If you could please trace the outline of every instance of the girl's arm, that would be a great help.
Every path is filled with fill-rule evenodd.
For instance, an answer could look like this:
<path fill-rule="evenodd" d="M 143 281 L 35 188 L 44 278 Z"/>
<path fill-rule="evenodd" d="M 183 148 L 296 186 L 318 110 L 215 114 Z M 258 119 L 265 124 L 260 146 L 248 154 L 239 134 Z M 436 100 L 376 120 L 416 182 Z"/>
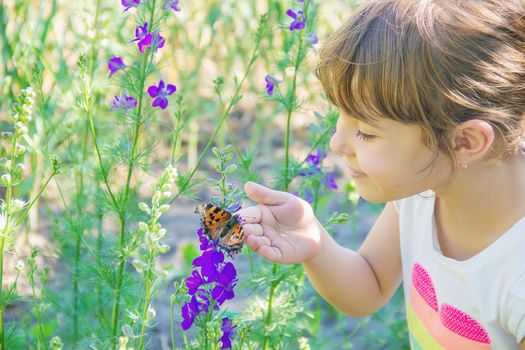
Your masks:
<path fill-rule="evenodd" d="M 401 283 L 402 275 L 399 236 L 399 216 L 392 202 L 387 204 L 369 233 L 365 241 L 357 252 L 344 248 L 337 244 L 322 227 L 320 249 L 315 256 L 303 263 L 309 279 L 321 296 L 341 312 L 353 317 L 362 317 L 370 315 L 386 304 Z"/>
<path fill-rule="evenodd" d="M 402 278 L 399 237 L 399 218 L 393 203 L 388 203 L 371 230 L 358 252 L 340 247 L 325 230 L 316 218 L 310 205 L 303 200 L 289 193 L 274 190 L 249 181 L 245 186 L 245 193 L 259 205 L 241 209 L 236 213 L 241 217 L 247 244 L 251 249 L 270 261 L 286 264 L 303 263 L 310 280 L 319 293 L 329 302 L 344 313 L 358 317 L 367 316 L 382 307 L 391 297 L 399 285 Z"/>

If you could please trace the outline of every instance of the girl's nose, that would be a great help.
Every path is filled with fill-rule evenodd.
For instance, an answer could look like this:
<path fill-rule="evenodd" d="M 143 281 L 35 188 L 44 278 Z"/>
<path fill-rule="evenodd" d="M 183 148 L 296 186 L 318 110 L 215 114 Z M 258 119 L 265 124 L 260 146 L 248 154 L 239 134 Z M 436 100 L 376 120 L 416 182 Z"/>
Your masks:
<path fill-rule="evenodd" d="M 342 137 L 341 133 L 337 131 L 332 135 L 332 136 L 330 140 L 329 146 L 331 150 L 332 151 L 336 153 L 343 153 L 347 150 L 348 146 L 345 146 L 344 137 Z"/>

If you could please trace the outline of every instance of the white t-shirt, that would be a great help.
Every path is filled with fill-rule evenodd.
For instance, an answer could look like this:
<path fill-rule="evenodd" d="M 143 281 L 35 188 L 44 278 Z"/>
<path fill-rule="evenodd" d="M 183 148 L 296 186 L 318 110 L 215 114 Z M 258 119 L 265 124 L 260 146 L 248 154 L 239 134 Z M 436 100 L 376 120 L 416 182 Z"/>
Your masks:
<path fill-rule="evenodd" d="M 494 243 L 476 255 L 466 260 L 460 261 L 442 255 L 436 233 L 436 227 L 434 215 L 435 193 L 429 190 L 418 195 L 402 199 L 394 202 L 400 218 L 400 237 L 406 310 L 412 350 L 457 349 L 478 350 L 476 349 L 517 350 L 521 349 L 519 344 L 525 336 L 525 216 Z"/>

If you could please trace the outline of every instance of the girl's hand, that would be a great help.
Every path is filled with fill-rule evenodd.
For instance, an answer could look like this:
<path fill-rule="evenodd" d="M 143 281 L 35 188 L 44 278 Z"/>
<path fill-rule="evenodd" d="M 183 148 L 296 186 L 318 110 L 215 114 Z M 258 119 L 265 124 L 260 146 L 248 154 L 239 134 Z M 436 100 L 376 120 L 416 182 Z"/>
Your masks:
<path fill-rule="evenodd" d="M 259 205 L 241 209 L 236 213 L 240 218 L 246 238 L 246 242 L 251 249 L 266 259 L 275 262 L 286 264 L 300 263 L 313 257 L 320 250 L 321 225 L 317 220 L 309 203 L 289 193 L 273 190 L 253 182 L 247 182 L 244 187 L 246 194 Z"/>

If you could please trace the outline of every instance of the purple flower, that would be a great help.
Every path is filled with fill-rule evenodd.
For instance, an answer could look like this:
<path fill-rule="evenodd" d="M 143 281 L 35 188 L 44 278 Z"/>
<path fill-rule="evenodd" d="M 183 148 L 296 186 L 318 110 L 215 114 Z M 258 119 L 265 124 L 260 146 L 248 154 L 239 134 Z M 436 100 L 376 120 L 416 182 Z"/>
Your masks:
<path fill-rule="evenodd" d="M 232 345 L 231 346 L 231 341 L 233 337 L 233 330 L 238 326 L 234 326 L 229 318 L 225 317 L 222 320 L 222 325 L 221 329 L 223 333 L 222 338 L 221 336 L 220 340 L 222 344 L 221 349 L 231 349 Z"/>
<path fill-rule="evenodd" d="M 233 299 L 235 295 L 233 290 L 237 282 L 237 274 L 236 270 L 234 266 L 230 261 L 223 266 L 222 270 L 217 279 L 217 284 L 212 291 L 212 297 L 217 301 L 219 305 L 223 305 L 224 301 Z"/>
<path fill-rule="evenodd" d="M 153 50 L 156 52 L 158 49 L 163 47 L 165 43 L 165 39 L 162 37 L 158 31 L 156 31 L 148 35 L 152 35 L 151 41 L 151 45 Z"/>
<path fill-rule="evenodd" d="M 202 228 L 199 228 L 197 231 L 198 236 L 199 236 L 200 245 L 200 249 L 201 251 L 205 251 L 209 249 L 214 247 L 214 244 L 210 242 L 208 238 L 204 233 Z"/>
<path fill-rule="evenodd" d="M 188 289 L 188 293 L 191 297 L 190 302 L 186 302 L 182 308 L 182 319 L 181 326 L 183 330 L 189 329 L 193 324 L 197 316 L 204 312 L 211 312 L 210 306 L 213 301 L 213 310 L 217 312 L 225 301 L 233 299 L 235 295 L 233 290 L 237 283 L 237 272 L 232 262 L 225 262 L 225 257 L 223 252 L 217 249 L 214 243 L 209 241 L 208 237 L 204 234 L 202 228 L 197 231 L 201 245 L 202 254 L 196 258 L 192 262 L 194 269 L 189 277 L 186 278 L 185 284 Z M 226 336 L 225 341 L 230 340 L 231 336 Z M 232 327 L 227 333 L 231 331 L 234 327 Z"/>
<path fill-rule="evenodd" d="M 125 7 L 124 12 L 128 11 L 129 9 L 133 7 L 137 7 L 140 3 L 142 1 L 138 0 L 121 0 L 121 4 Z"/>
<path fill-rule="evenodd" d="M 166 2 L 165 0 L 164 7 L 165 9 L 170 8 L 171 8 L 175 11 L 180 12 L 181 10 L 179 3 L 179 0 L 167 0 Z"/>
<path fill-rule="evenodd" d="M 307 44 L 311 46 L 312 45 L 317 44 L 319 40 L 318 41 L 317 33 L 315 31 L 311 31 L 307 36 L 306 40 Z"/>
<path fill-rule="evenodd" d="M 109 77 L 110 79 L 112 75 L 113 75 L 118 71 L 128 66 L 123 62 L 123 61 L 121 57 L 113 56 L 113 57 L 109 59 L 107 65 L 110 72 Z"/>
<path fill-rule="evenodd" d="M 323 152 L 319 149 L 316 150 L 318 151 L 314 154 L 310 154 L 306 159 L 306 161 L 309 165 L 309 167 L 304 171 L 298 174 L 301 176 L 310 176 L 321 172 L 320 163 L 322 159 L 326 158 L 327 155 L 322 153 Z"/>
<path fill-rule="evenodd" d="M 181 326 L 183 330 L 189 329 L 192 325 L 195 319 L 200 313 L 209 311 L 210 302 L 209 298 L 204 290 L 199 290 L 191 299 L 189 303 L 186 302 L 182 307 L 182 315 L 183 321 L 181 322 Z"/>
<path fill-rule="evenodd" d="M 203 278 L 199 272 L 195 270 L 193 270 L 191 276 L 186 278 L 185 282 L 186 286 L 188 289 L 188 294 L 190 295 L 194 295 L 200 287 L 200 286 L 204 284 L 205 282 Z"/>
<path fill-rule="evenodd" d="M 130 96 L 122 95 L 124 96 L 115 96 L 113 101 L 112 108 L 113 109 L 120 110 L 125 112 L 129 109 L 136 108 L 137 106 L 137 100 L 134 98 Z"/>
<path fill-rule="evenodd" d="M 155 98 L 152 104 L 153 107 L 159 107 L 164 110 L 168 104 L 167 96 L 173 94 L 176 90 L 176 86 L 171 84 L 164 85 L 164 81 L 160 79 L 158 87 L 153 85 L 148 87 L 148 93 L 151 98 Z"/>
<path fill-rule="evenodd" d="M 336 183 L 335 184 L 334 174 L 335 176 L 334 172 L 329 172 L 331 173 L 326 174 L 324 178 L 323 179 L 324 184 L 330 189 L 336 190 L 338 187 Z"/>
<path fill-rule="evenodd" d="M 280 81 L 278 80 L 274 77 L 268 74 L 265 76 L 266 86 L 266 90 L 268 94 L 268 95 L 272 96 L 273 94 L 274 88 Z"/>
<path fill-rule="evenodd" d="M 142 26 L 138 25 L 135 30 L 135 38 L 130 42 L 138 41 L 138 46 L 140 53 L 144 53 L 146 47 L 150 45 L 152 40 L 152 35 L 148 33 L 148 22 L 145 22 Z"/>
<path fill-rule="evenodd" d="M 224 254 L 220 251 L 213 249 L 211 249 L 206 251 L 200 256 L 193 260 L 193 265 L 195 268 L 200 267 L 202 276 L 204 277 L 207 283 L 211 283 L 217 281 L 218 277 L 222 270 L 222 264 L 224 260 Z"/>
<path fill-rule="evenodd" d="M 290 31 L 297 30 L 301 30 L 305 28 L 306 20 L 303 11 L 298 11 L 297 13 L 291 9 L 288 9 L 286 13 L 287 13 L 287 15 L 294 19 L 290 25 Z"/>
<path fill-rule="evenodd" d="M 313 166 L 319 167 L 320 163 L 321 160 L 326 158 L 327 156 L 328 155 L 324 153 L 320 150 L 322 149 L 317 149 L 316 154 L 311 154 L 307 157 L 306 161 L 310 163 Z"/>
<path fill-rule="evenodd" d="M 192 325 L 197 315 L 191 308 L 190 310 L 190 305 L 189 303 L 185 303 L 182 307 L 182 315 L 183 321 L 181 322 L 181 326 L 183 330 L 185 330 L 189 329 Z"/>

